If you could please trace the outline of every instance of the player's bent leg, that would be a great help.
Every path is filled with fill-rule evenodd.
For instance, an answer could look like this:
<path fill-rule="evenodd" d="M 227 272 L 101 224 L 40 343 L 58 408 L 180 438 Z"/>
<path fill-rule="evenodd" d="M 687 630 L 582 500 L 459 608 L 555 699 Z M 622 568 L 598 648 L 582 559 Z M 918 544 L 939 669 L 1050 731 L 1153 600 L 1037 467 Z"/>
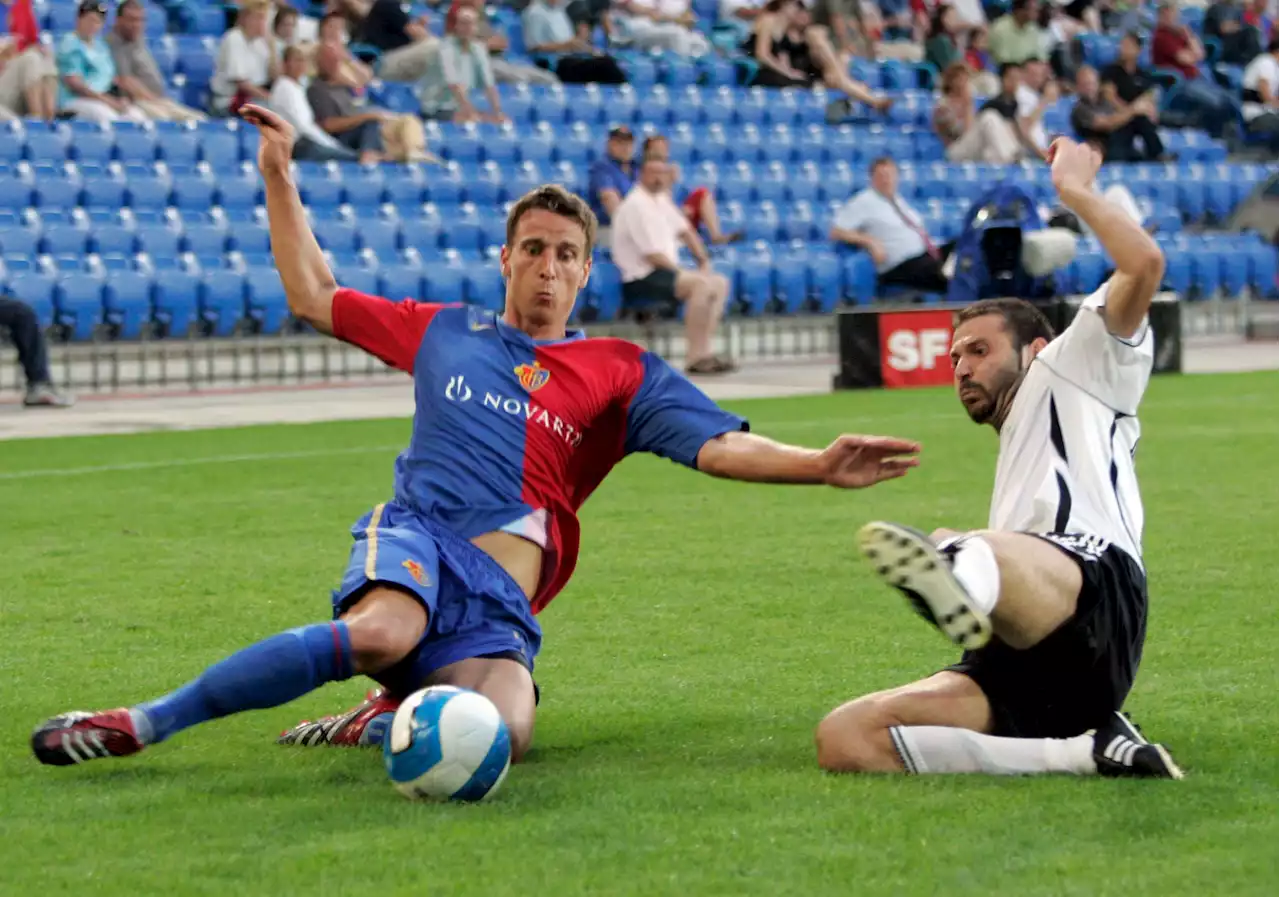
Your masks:
<path fill-rule="evenodd" d="M 1027 534 L 989 531 L 971 533 L 936 544 L 933 539 L 909 527 L 887 522 L 870 522 L 858 534 L 859 547 L 881 578 L 904 594 L 919 614 L 965 649 L 980 649 L 994 634 L 1011 647 L 1022 649 L 1033 647 L 1072 617 L 1083 581 L 1078 562 L 1045 540 Z"/>
<path fill-rule="evenodd" d="M 536 709 L 534 682 L 527 667 L 514 659 L 487 657 L 473 657 L 456 662 L 438 670 L 429 677 L 427 685 L 451 685 L 476 691 L 484 695 L 495 704 L 508 728 L 511 740 L 513 764 L 522 760 L 532 742 Z"/>
<path fill-rule="evenodd" d="M 892 732 L 893 727 L 928 725 L 953 727 L 981 732 L 989 731 L 992 719 L 991 709 L 984 693 L 970 677 L 944 670 L 928 678 L 899 687 L 866 695 L 843 704 L 830 712 L 817 726 L 815 739 L 819 767 L 832 772 L 903 772 L 906 768 Z"/>

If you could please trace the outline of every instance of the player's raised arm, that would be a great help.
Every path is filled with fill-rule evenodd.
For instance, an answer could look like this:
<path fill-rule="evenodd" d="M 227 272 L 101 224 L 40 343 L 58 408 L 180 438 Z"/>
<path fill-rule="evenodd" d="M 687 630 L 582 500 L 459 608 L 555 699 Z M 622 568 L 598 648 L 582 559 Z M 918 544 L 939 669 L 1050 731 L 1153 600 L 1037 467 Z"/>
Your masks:
<path fill-rule="evenodd" d="M 272 253 L 282 281 L 290 311 L 323 333 L 333 334 L 332 305 L 337 283 L 307 222 L 306 213 L 290 171 L 290 160 L 296 136 L 291 125 L 276 113 L 256 105 L 247 105 L 241 108 L 241 117 L 258 128 L 261 136 L 258 160 L 263 179 Z"/>
<path fill-rule="evenodd" d="M 1101 162 L 1100 156 L 1091 147 L 1060 137 L 1050 149 L 1053 181 L 1065 206 L 1073 212 L 1091 229 L 1116 265 L 1116 271 L 1109 283 L 1103 313 L 1108 330 L 1115 336 L 1127 339 L 1134 337 L 1142 327 L 1153 298 L 1163 279 L 1165 263 L 1163 253 L 1149 234 L 1123 210 L 1115 207 L 1094 190 L 1094 180 Z"/>
<path fill-rule="evenodd" d="M 844 488 L 859 488 L 904 475 L 911 467 L 917 466 L 920 447 L 916 442 L 885 437 L 843 435 L 825 449 L 812 449 L 784 444 L 749 432 L 747 421 L 720 408 L 701 391 L 655 355 L 646 352 L 640 359 L 644 375 L 628 409 L 626 451 L 648 451 L 716 477 L 759 483 L 825 484 Z"/>

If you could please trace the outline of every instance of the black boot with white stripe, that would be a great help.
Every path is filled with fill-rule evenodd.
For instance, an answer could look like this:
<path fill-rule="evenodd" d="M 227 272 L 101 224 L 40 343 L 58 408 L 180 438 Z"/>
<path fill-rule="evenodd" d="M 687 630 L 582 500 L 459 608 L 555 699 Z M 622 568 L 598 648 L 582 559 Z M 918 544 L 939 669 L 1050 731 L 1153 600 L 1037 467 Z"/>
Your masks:
<path fill-rule="evenodd" d="M 1094 731 L 1093 756 L 1099 775 L 1107 777 L 1125 777 L 1183 779 L 1184 774 L 1163 745 L 1149 743 L 1137 726 L 1122 712 L 1116 711 L 1107 724 Z"/>
<path fill-rule="evenodd" d="M 36 728 L 32 735 L 32 748 L 38 760 L 45 765 L 67 766 L 101 758 L 127 756 L 141 751 L 144 745 L 138 738 L 131 716 L 126 707 L 113 710 L 98 712 L 73 711 L 49 719 Z"/>

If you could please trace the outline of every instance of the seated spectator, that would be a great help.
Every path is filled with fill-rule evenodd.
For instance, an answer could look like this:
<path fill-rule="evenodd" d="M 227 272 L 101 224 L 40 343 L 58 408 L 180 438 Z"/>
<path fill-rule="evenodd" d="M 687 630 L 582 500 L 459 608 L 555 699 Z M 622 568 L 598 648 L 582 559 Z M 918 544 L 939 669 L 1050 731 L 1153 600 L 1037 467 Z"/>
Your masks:
<path fill-rule="evenodd" d="M 1017 113 L 1022 123 L 1025 134 L 1039 155 L 1043 156 L 1048 150 L 1049 140 L 1043 117 L 1057 102 L 1060 96 L 1059 89 L 1048 64 L 1038 59 L 1030 59 L 1023 64 L 1021 77 L 1016 94 L 1018 105 Z"/>
<path fill-rule="evenodd" d="M 148 120 L 142 110 L 117 94 L 116 71 L 110 49 L 99 37 L 107 12 L 105 4 L 99 0 L 85 0 L 78 7 L 75 31 L 62 36 L 57 45 L 56 62 L 60 78 L 59 107 L 79 118 L 100 123 L 110 123 L 122 118 L 141 122 Z"/>
<path fill-rule="evenodd" d="M 1038 0 L 1013 0 L 1010 12 L 999 18 L 992 24 L 988 38 L 992 58 L 996 64 L 1022 63 L 1029 59 L 1045 59 L 1044 38 L 1038 23 Z"/>
<path fill-rule="evenodd" d="M 693 28 L 696 21 L 690 0 L 618 0 L 614 5 L 615 28 L 612 35 L 615 42 L 623 42 L 642 50 L 657 49 L 668 50 L 681 56 L 696 57 L 705 55 L 712 49 L 706 37 Z"/>
<path fill-rule="evenodd" d="M 490 63 L 496 81 L 500 83 L 528 83 L 548 85 L 557 83 L 561 80 L 554 72 L 542 67 L 513 62 L 503 57 L 510 45 L 506 34 L 493 28 L 486 9 L 481 0 L 453 0 L 446 18 L 445 33 L 452 33 L 457 11 L 464 7 L 472 8 L 477 14 L 476 39 L 484 44 L 490 56 Z M 572 35 L 572 24 L 569 31 Z"/>
<path fill-rule="evenodd" d="M 612 220 L 612 256 L 621 273 L 624 309 L 644 311 L 653 306 L 669 309 L 683 302 L 687 348 L 688 374 L 719 374 L 734 370 L 733 360 L 712 353 L 711 341 L 725 308 L 729 290 L 728 278 L 714 271 L 703 243 L 671 199 L 668 166 L 663 162 L 652 158 L 642 164 L 638 181 L 618 206 Z M 680 241 L 686 245 L 699 265 L 696 270 L 680 269 L 678 257 Z"/>
<path fill-rule="evenodd" d="M 1242 18 L 1244 25 L 1257 29 L 1261 44 L 1268 44 L 1277 37 L 1276 14 L 1276 5 L 1275 0 L 1251 0 L 1246 5 Z"/>
<path fill-rule="evenodd" d="M 634 134 L 628 126 L 620 126 L 612 129 L 609 133 L 604 155 L 591 164 L 588 175 L 587 200 L 598 220 L 597 244 L 608 249 L 611 239 L 611 222 L 617 208 L 635 184 L 637 173 L 634 161 Z"/>
<path fill-rule="evenodd" d="M 1142 43 L 1136 34 L 1128 33 L 1120 40 L 1116 61 L 1102 71 L 1100 96 L 1105 104 L 1112 109 L 1129 116 L 1129 125 L 1131 132 L 1143 142 L 1146 158 L 1164 158 L 1164 149 L 1157 130 L 1159 120 L 1156 82 L 1138 66 Z M 1130 154 L 1120 151 L 1118 158 L 1122 159 Z"/>
<path fill-rule="evenodd" d="M 1258 29 L 1245 25 L 1244 12 L 1240 0 L 1217 0 L 1206 7 L 1202 29 L 1205 37 L 1219 40 L 1221 51 L 1218 61 L 1234 65 L 1246 65 L 1260 53 L 1263 44 Z"/>
<path fill-rule="evenodd" d="M 268 30 L 277 37 L 281 56 L 285 47 L 297 45 L 305 49 L 319 42 L 319 20 L 310 16 L 302 15 L 297 8 L 276 0 L 268 11 Z"/>
<path fill-rule="evenodd" d="M 303 45 L 304 53 L 308 63 L 307 75 L 315 75 L 314 57 L 319 45 L 330 45 L 338 51 L 342 60 L 336 80 L 340 84 L 346 85 L 358 94 L 362 93 L 374 78 L 374 72 L 370 67 L 354 56 L 350 51 L 346 17 L 336 13 L 329 13 L 321 20 L 317 31 L 318 43 L 317 45 Z"/>
<path fill-rule="evenodd" d="M 167 95 L 166 85 L 153 56 L 147 46 L 145 34 L 146 10 L 141 0 L 125 0 L 117 8 L 115 23 L 104 40 L 110 49 L 116 72 L 116 83 L 122 96 L 130 100 L 149 117 L 156 120 L 181 121 L 201 121 L 207 119 L 205 115 L 178 102 Z"/>
<path fill-rule="evenodd" d="M 428 30 L 425 20 L 410 20 L 400 0 L 375 0 L 367 4 L 360 0 L 337 0 L 349 19 L 359 23 L 355 31 L 357 39 L 382 51 L 375 68 L 377 76 L 385 81 L 406 82 L 418 82 L 424 77 L 431 66 L 440 43 Z"/>
<path fill-rule="evenodd" d="M 1106 162 L 1154 161 L 1163 158 L 1164 148 L 1156 129 L 1156 110 L 1151 93 L 1142 94 L 1132 103 L 1123 103 L 1116 91 L 1101 92 L 1098 74 L 1092 67 L 1084 66 L 1077 72 L 1076 89 L 1078 98 L 1071 114 L 1072 128 L 1081 140 L 1098 144 Z M 1141 143 L 1141 149 L 1135 148 L 1135 139 Z"/>
<path fill-rule="evenodd" d="M 824 46 L 837 61 L 838 68 L 847 72 L 851 60 L 856 56 L 875 57 L 875 44 L 880 38 L 877 30 L 878 14 L 875 22 L 868 22 L 862 0 L 812 0 L 806 7 L 808 25 L 806 36 L 813 47 Z"/>
<path fill-rule="evenodd" d="M 473 8 L 461 8 L 456 15 L 454 30 L 442 40 L 420 85 L 419 94 L 423 116 L 430 119 L 452 120 L 456 123 L 479 122 L 501 123 L 508 121 L 503 114 L 487 50 L 475 37 L 478 16 Z M 479 112 L 471 99 L 477 89 L 483 90 L 490 107 L 488 114 Z"/>
<path fill-rule="evenodd" d="M 1190 123 L 1218 137 L 1223 136 L 1238 116 L 1235 100 L 1225 90 L 1208 78 L 1201 78 L 1200 64 L 1205 58 L 1205 51 L 1195 34 L 1181 22 L 1177 3 L 1165 2 L 1159 8 L 1157 23 L 1152 40 L 1152 63 L 1158 68 L 1170 68 L 1178 70 L 1186 78 L 1177 91 L 1178 102 L 1191 110 Z"/>
<path fill-rule="evenodd" d="M 753 33 L 742 49 L 760 65 L 751 83 L 767 87 L 807 87 L 820 80 L 828 87 L 881 111 L 888 109 L 893 103 L 892 98 L 875 96 L 863 83 L 853 80 L 839 63 L 831 45 L 810 28 L 808 12 L 799 0 L 769 0 L 762 13 L 755 21 Z"/>
<path fill-rule="evenodd" d="M 626 76 L 614 58 L 599 51 L 589 42 L 577 36 L 573 25 L 560 0 L 533 0 L 522 13 L 523 36 L 527 52 L 544 58 L 550 68 L 560 80 L 570 83 L 583 83 L 594 82 L 612 84 L 626 83 Z"/>
<path fill-rule="evenodd" d="M 965 52 L 965 62 L 972 74 L 979 75 L 989 74 L 996 70 L 994 61 L 989 50 L 989 35 L 985 28 L 975 28 L 968 32 L 967 46 Z"/>
<path fill-rule="evenodd" d="M 27 407 L 68 407 L 74 403 L 74 398 L 54 388 L 49 368 L 47 346 L 36 313 L 30 306 L 17 297 L 6 295 L 0 292 L 0 326 L 8 331 L 17 352 L 19 363 L 23 370 L 26 382 L 26 391 L 23 404 Z"/>
<path fill-rule="evenodd" d="M 931 240 L 918 213 L 909 206 L 898 192 L 898 168 L 892 158 L 880 157 L 871 164 L 871 186 L 854 196 L 837 212 L 830 234 L 832 241 L 845 246 L 861 248 L 867 251 L 875 265 L 880 286 L 897 285 L 932 293 L 946 293 L 949 282 L 943 272 L 943 265 L 954 244 L 938 248 Z"/>
<path fill-rule="evenodd" d="M 1000 165 L 1013 163 L 1025 154 L 1017 129 L 1016 120 L 1011 120 L 989 103 L 979 113 L 975 112 L 970 73 L 963 62 L 955 62 L 943 73 L 941 81 L 941 97 L 933 113 L 933 127 L 944 146 L 947 159 L 954 162 L 981 162 Z M 1011 79 L 1018 72 L 1015 66 L 1010 72 Z"/>
<path fill-rule="evenodd" d="M 606 40 L 610 40 L 612 31 L 611 0 L 572 0 L 567 5 L 566 10 L 574 26 L 576 35 L 583 40 L 594 44 L 594 34 L 597 27 L 601 30 Z"/>
<path fill-rule="evenodd" d="M 940 72 L 944 72 L 954 63 L 962 59 L 963 54 L 957 38 L 962 26 L 954 8 L 949 4 L 941 4 L 934 10 L 924 48 L 924 61 L 932 65 Z"/>
<path fill-rule="evenodd" d="M 352 89 L 340 80 L 344 59 L 340 49 L 330 44 L 321 44 L 316 55 L 317 78 L 307 88 L 307 101 L 320 128 L 348 148 L 357 151 L 360 163 L 367 164 L 387 159 L 402 162 L 428 161 L 430 157 L 425 153 L 425 137 L 421 122 L 416 116 L 400 114 L 359 104 Z"/>
<path fill-rule="evenodd" d="M 1038 22 L 1042 36 L 1042 58 L 1048 60 L 1056 76 L 1073 82 L 1078 64 L 1073 48 L 1075 39 L 1085 30 L 1083 24 L 1068 15 L 1062 6 L 1052 0 L 1041 5 Z"/>
<path fill-rule="evenodd" d="M 308 62 L 302 47 L 292 46 L 285 49 L 280 74 L 273 83 L 267 105 L 292 125 L 297 135 L 292 158 L 301 161 L 357 161 L 360 155 L 357 151 L 344 145 L 319 126 L 301 82 L 306 75 Z"/>
<path fill-rule="evenodd" d="M 735 242 L 743 237 L 740 232 L 725 233 L 721 227 L 714 191 L 704 185 L 696 186 L 686 191 L 678 188 L 681 173 L 678 165 L 671 163 L 669 156 L 669 141 L 662 134 L 655 134 L 646 138 L 642 147 L 642 161 L 657 160 L 667 164 L 672 196 L 693 229 L 698 231 L 705 226 L 708 240 L 713 244 L 720 245 Z"/>
<path fill-rule="evenodd" d="M 23 117 L 52 121 L 57 112 L 56 96 L 57 73 L 52 54 L 39 42 L 39 29 L 29 1 L 24 4 L 15 3 L 10 9 L 8 19 L 9 35 L 0 35 L 0 122 Z"/>
<path fill-rule="evenodd" d="M 243 103 L 255 100 L 265 101 L 269 96 L 269 85 L 276 75 L 279 65 L 274 48 L 274 38 L 267 30 L 268 0 L 247 0 L 241 7 L 235 26 L 224 34 L 220 42 L 214 73 L 210 83 L 212 111 L 218 115 L 235 114 Z"/>
<path fill-rule="evenodd" d="M 883 39 L 891 41 L 905 41 L 918 40 L 915 30 L 915 23 L 910 6 L 910 0 L 877 0 L 874 7 L 880 16 Z"/>
<path fill-rule="evenodd" d="M 1095 0 L 1069 0 L 1061 6 L 1064 14 L 1078 23 L 1083 32 L 1101 33 L 1103 29 L 1100 13 L 1096 6 Z"/>
<path fill-rule="evenodd" d="M 1249 131 L 1254 134 L 1269 136 L 1274 142 L 1280 134 L 1280 120 L 1277 116 L 1278 102 L 1280 95 L 1280 43 L 1273 37 L 1267 47 L 1266 52 L 1257 56 L 1245 70 L 1242 81 L 1242 114 Z"/>

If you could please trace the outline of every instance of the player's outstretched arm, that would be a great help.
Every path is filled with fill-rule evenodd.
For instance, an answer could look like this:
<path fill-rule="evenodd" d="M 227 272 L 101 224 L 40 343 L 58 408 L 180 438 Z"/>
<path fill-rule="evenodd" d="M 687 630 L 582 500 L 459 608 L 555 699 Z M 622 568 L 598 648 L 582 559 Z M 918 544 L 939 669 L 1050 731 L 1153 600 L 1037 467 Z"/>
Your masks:
<path fill-rule="evenodd" d="M 290 172 L 290 161 L 295 139 L 294 129 L 281 116 L 260 106 L 246 104 L 240 111 L 241 117 L 258 128 L 261 136 L 258 163 L 263 177 L 272 253 L 282 281 L 290 311 L 324 334 L 333 334 L 332 305 L 337 283 L 308 224 L 305 211 Z"/>
<path fill-rule="evenodd" d="M 917 442 L 889 437 L 842 435 L 825 449 L 819 450 L 787 445 L 749 432 L 735 431 L 725 433 L 706 442 L 698 453 L 697 468 L 704 473 L 721 478 L 760 483 L 824 484 L 842 488 L 861 488 L 905 475 L 912 467 L 918 466 L 920 446 Z"/>
<path fill-rule="evenodd" d="M 1122 210 L 1105 200 L 1092 186 L 1102 159 L 1092 148 L 1061 137 L 1049 149 L 1054 184 L 1065 206 L 1077 215 L 1094 233 L 1116 265 L 1116 271 L 1110 280 L 1103 312 L 1108 330 L 1116 336 L 1127 339 L 1135 336 L 1142 326 L 1154 296 L 1163 279 L 1165 264 L 1163 253 L 1147 231 Z"/>

